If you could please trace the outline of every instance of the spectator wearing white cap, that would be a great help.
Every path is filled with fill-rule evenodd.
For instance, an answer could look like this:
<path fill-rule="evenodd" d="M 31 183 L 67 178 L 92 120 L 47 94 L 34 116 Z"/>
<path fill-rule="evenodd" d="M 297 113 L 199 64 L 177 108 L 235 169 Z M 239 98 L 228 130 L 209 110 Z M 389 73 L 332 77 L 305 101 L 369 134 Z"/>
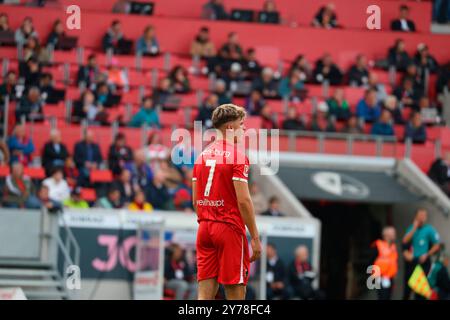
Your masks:
<path fill-rule="evenodd" d="M 236 62 L 233 62 L 230 67 L 230 69 L 228 73 L 224 76 L 224 80 L 226 84 L 227 90 L 234 94 L 238 91 L 241 83 L 244 79 L 242 71 L 242 67 L 240 63 Z"/>
<path fill-rule="evenodd" d="M 336 132 L 336 129 L 333 121 L 330 116 L 329 118 L 328 111 L 328 106 L 326 102 L 322 101 L 317 105 L 317 109 L 315 113 L 314 113 L 312 117 L 310 126 L 310 130 L 317 132 Z"/>
<path fill-rule="evenodd" d="M 217 95 L 218 99 L 218 104 L 220 105 L 228 103 L 231 103 L 231 96 L 227 89 L 226 84 L 226 82 L 222 79 L 218 79 L 215 83 L 215 88 L 214 93 Z"/>

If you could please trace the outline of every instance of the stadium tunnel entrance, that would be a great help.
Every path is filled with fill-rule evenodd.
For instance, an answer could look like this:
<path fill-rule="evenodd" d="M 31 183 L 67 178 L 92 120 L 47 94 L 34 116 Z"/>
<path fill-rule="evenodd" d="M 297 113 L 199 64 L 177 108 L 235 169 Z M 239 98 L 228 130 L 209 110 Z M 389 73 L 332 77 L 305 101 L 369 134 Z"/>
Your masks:
<path fill-rule="evenodd" d="M 311 212 L 314 217 L 320 220 L 322 226 L 320 255 L 321 259 L 320 268 L 320 288 L 325 292 L 327 299 L 355 299 L 376 298 L 367 288 L 366 283 L 368 276 L 367 267 L 373 263 L 370 247 L 371 243 L 379 237 L 383 225 L 392 222 L 392 205 L 378 205 L 363 203 L 359 203 L 324 201 L 303 201 L 303 205 Z"/>

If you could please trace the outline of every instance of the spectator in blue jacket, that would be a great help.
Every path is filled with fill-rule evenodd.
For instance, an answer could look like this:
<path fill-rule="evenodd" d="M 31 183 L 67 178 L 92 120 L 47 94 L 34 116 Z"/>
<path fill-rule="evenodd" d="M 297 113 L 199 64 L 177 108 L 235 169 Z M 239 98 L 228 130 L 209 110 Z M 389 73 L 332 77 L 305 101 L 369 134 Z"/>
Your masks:
<path fill-rule="evenodd" d="M 406 124 L 405 128 L 404 139 L 411 139 L 413 143 L 425 143 L 427 139 L 426 129 L 424 124 L 422 122 L 422 117 L 420 113 L 418 112 L 413 112 L 411 116 L 411 120 Z"/>
<path fill-rule="evenodd" d="M 161 127 L 158 113 L 157 112 L 154 107 L 153 100 L 151 96 L 145 96 L 142 101 L 141 109 L 134 115 L 129 124 L 129 126 L 134 127 L 140 127 L 144 124 L 150 127 L 154 127 L 159 128 Z"/>
<path fill-rule="evenodd" d="M 392 116 L 390 112 L 390 111 L 386 110 L 383 110 L 379 119 L 372 127 L 371 134 L 375 135 L 390 136 L 394 135 L 394 130 L 392 124 Z"/>
<path fill-rule="evenodd" d="M 136 47 L 137 52 L 143 55 L 154 56 L 158 55 L 160 52 L 160 46 L 158 41 L 156 37 L 154 28 L 151 24 L 144 29 L 144 32 L 142 36 L 137 40 Z"/>
<path fill-rule="evenodd" d="M 76 143 L 74 150 L 74 158 L 76 166 L 80 173 L 79 178 L 79 184 L 83 186 L 89 185 L 89 181 L 90 171 L 93 170 L 98 169 L 103 159 L 101 154 L 99 145 L 94 142 L 94 134 L 91 130 L 87 130 L 82 141 Z"/>
<path fill-rule="evenodd" d="M 359 118 L 363 118 L 367 122 L 372 122 L 376 121 L 379 117 L 381 113 L 381 108 L 377 101 L 377 95 L 375 89 L 369 89 L 365 91 L 364 98 L 358 102 L 356 110 L 356 114 Z"/>
<path fill-rule="evenodd" d="M 17 125 L 14 129 L 12 134 L 7 143 L 9 149 L 10 159 L 10 163 L 19 162 L 23 164 L 24 166 L 28 165 L 31 161 L 32 154 L 35 149 L 32 139 L 30 137 L 26 136 L 25 129 L 24 125 Z"/>

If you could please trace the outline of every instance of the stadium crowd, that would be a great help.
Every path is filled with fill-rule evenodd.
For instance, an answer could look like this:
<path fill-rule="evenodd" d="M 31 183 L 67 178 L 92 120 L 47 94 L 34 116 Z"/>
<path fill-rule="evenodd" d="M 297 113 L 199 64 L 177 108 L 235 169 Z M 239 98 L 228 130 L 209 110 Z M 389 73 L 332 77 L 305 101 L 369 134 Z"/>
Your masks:
<path fill-rule="evenodd" d="M 54 21 L 52 31 L 47 35 L 37 34 L 31 17 L 25 18 L 20 26 L 9 26 L 9 16 L 0 12 L 0 32 L 12 32 L 14 40 L 12 45 L 21 48 L 22 56 L 17 69 L 4 72 L 0 92 L 0 123 L 10 116 L 15 125 L 11 132 L 0 131 L 7 139 L 0 139 L 0 165 L 10 166 L 10 172 L 0 184 L 2 189 L 1 205 L 5 207 L 37 209 L 43 206 L 53 212 L 67 208 L 127 208 L 134 211 L 175 210 L 193 213 L 191 197 L 192 164 L 174 165 L 170 157 L 173 151 L 162 143 L 160 112 L 173 110 L 179 95 L 186 95 L 196 90 L 192 82 L 194 76 L 215 79 L 211 89 L 198 107 L 196 118 L 206 128 L 210 128 L 212 111 L 219 105 L 242 100 L 248 115 L 260 117 L 263 129 L 281 129 L 289 131 L 334 132 L 362 135 L 370 125 L 370 134 L 380 136 L 395 136 L 395 125 L 405 127 L 401 140 L 411 139 L 412 143 L 423 144 L 427 141 L 427 127 L 443 124 L 442 116 L 444 105 L 442 95 L 450 90 L 450 62 L 436 60 L 425 43 L 417 43 L 415 54 L 408 54 L 401 32 L 383 59 L 373 61 L 363 54 L 356 55 L 352 66 L 344 69 L 335 62 L 324 44 L 323 57 L 311 62 L 300 52 L 287 68 L 277 70 L 258 61 L 255 49 L 242 43 L 237 32 L 230 32 L 226 41 L 217 47 L 211 39 L 211 30 L 206 26 L 199 29 L 190 46 L 190 55 L 201 62 L 201 67 L 191 69 L 176 64 L 160 79 L 152 92 L 141 97 L 139 108 L 127 119 L 113 112 L 132 85 L 129 75 L 114 56 L 136 54 L 155 58 L 162 55 L 157 29 L 149 23 L 135 42 L 123 32 L 120 19 L 113 21 L 101 40 L 102 52 L 91 53 L 84 64 L 79 66 L 74 83 L 80 90 L 80 95 L 73 104 L 69 122 L 87 125 L 82 139 L 71 148 L 66 145 L 59 129 L 52 129 L 48 141 L 40 151 L 36 149 L 28 129 L 31 123 L 47 121 L 43 105 L 56 104 L 64 100 L 64 94 L 48 69 L 52 64 L 51 54 L 53 50 L 66 50 L 64 24 L 59 20 Z M 268 299 L 279 298 L 324 299 L 324 293 L 312 287 L 315 275 L 310 265 L 308 248 L 302 245 L 296 249 L 293 260 L 287 266 L 278 258 L 276 247 L 270 243 L 267 248 L 267 295 Z M 420 264 L 428 271 L 431 267 L 430 256 L 442 252 L 433 239 L 433 230 L 417 232 L 425 223 L 424 212 L 419 212 L 415 221 L 403 239 L 402 253 L 411 276 L 413 266 Z M 196 290 L 192 277 L 193 271 L 187 269 L 181 248 L 174 246 L 167 258 L 165 274 L 167 289 L 174 289 L 176 297 L 195 296 Z M 133 150 L 129 145 L 126 136 L 119 131 L 105 158 L 90 126 L 109 126 L 115 121 L 122 127 L 151 128 L 145 147 Z M 265 199 L 256 183 L 251 183 L 250 190 L 257 215 L 282 216 L 279 198 Z M 315 16 L 311 18 L 311 26 L 326 29 L 341 28 L 334 4 L 319 7 Z M 330 96 L 317 102 L 310 117 L 300 112 L 302 103 L 311 97 L 308 85 L 322 85 L 333 89 Z M 210 0 L 202 7 L 202 18 L 210 20 L 233 20 L 232 14 L 225 9 L 221 0 Z M 429 175 L 448 192 L 450 158 L 447 154 L 445 159 L 435 160 Z M 416 32 L 415 23 L 410 19 L 408 5 L 399 6 L 399 17 L 391 22 L 391 31 Z M 112 172 L 113 180 L 108 186 L 91 182 L 91 171 L 106 167 Z M 275 1 L 267 0 L 262 9 L 266 14 L 265 23 L 281 23 L 283 18 L 277 11 Z M 379 80 L 377 70 L 394 70 L 401 78 L 391 86 Z M 25 174 L 25 168 L 38 165 L 44 168 L 46 178 L 35 182 Z M 436 0 L 434 4 L 433 18 L 441 23 L 448 21 L 450 15 L 442 14 L 446 2 Z M 365 89 L 357 104 L 350 103 L 343 86 Z M 272 108 L 274 101 L 287 101 L 288 107 L 280 120 Z M 441 297 L 449 296 L 445 275 L 440 274 L 436 281 Z M 437 75 L 436 96 L 430 96 L 426 89 L 429 74 Z M 129 13 L 129 2 L 119 0 L 112 10 L 116 13 Z M 94 188 L 98 192 L 95 201 L 86 201 L 83 196 L 84 188 Z M 99 64 L 98 56 L 105 53 L 113 56 L 107 68 Z M 16 103 L 13 115 L 4 112 L 5 100 Z M 389 230 L 383 233 L 383 240 L 391 243 L 396 236 Z M 380 294 L 383 299 L 390 298 L 392 283 Z M 446 267 L 449 261 L 442 255 L 436 260 Z M 427 251 L 423 252 L 422 237 L 428 237 Z M 191 151 L 190 158 L 195 159 L 196 155 Z M 39 1 L 39 5 L 45 5 L 46 1 Z M 174 152 L 189 152 L 183 149 Z"/>

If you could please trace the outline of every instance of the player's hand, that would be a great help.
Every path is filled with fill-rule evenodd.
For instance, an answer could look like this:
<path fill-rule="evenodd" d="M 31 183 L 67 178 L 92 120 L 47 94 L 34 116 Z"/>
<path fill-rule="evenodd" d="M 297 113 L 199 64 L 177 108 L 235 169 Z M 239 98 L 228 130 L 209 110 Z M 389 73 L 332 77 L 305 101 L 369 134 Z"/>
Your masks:
<path fill-rule="evenodd" d="M 428 254 L 427 253 L 422 255 L 419 257 L 419 263 L 421 263 L 421 264 L 425 262 L 428 258 Z"/>
<path fill-rule="evenodd" d="M 251 240 L 252 254 L 251 259 L 250 257 L 250 262 L 252 262 L 260 258 L 262 249 L 261 243 L 259 237 Z"/>

